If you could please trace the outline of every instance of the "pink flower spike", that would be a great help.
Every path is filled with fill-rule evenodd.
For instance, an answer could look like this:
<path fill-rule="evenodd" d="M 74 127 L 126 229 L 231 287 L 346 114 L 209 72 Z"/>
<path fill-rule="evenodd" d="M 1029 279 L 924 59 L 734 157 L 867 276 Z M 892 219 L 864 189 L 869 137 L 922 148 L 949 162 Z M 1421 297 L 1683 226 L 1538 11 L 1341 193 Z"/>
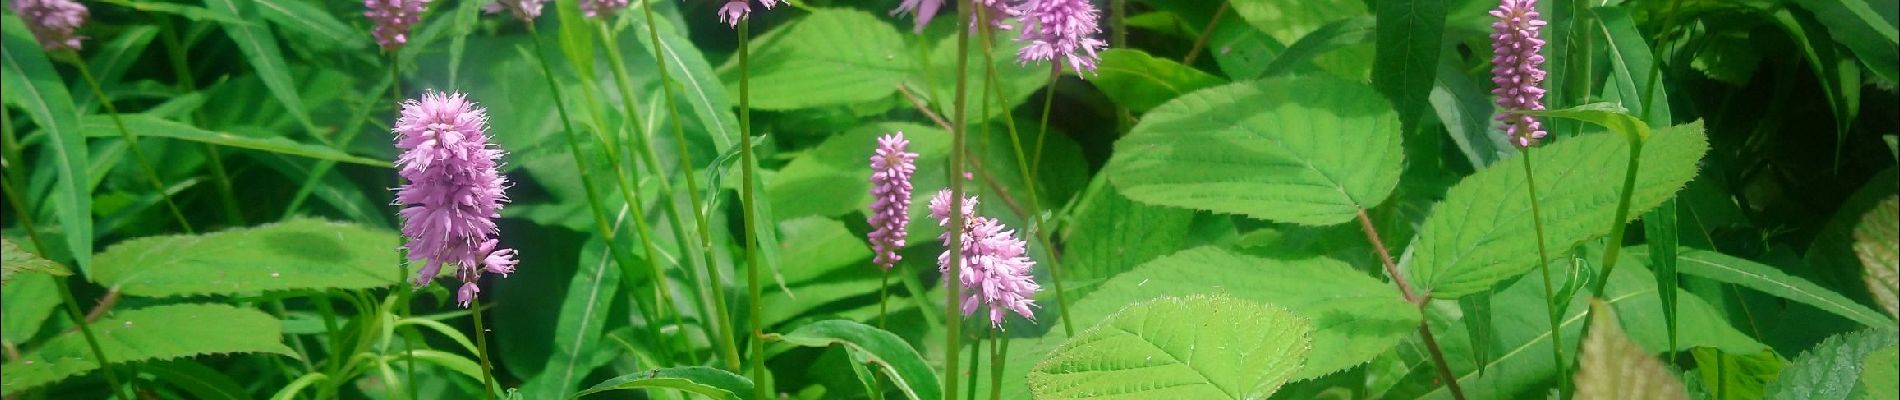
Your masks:
<path fill-rule="evenodd" d="M 404 206 L 399 212 L 410 260 L 424 263 L 415 281 L 418 286 L 429 284 L 444 264 L 454 264 L 457 278 L 464 283 L 458 294 L 465 304 L 479 291 L 475 286 L 483 272 L 506 275 L 514 271 L 516 251 L 509 249 L 497 249 L 499 230 L 494 220 L 508 199 L 505 193 L 509 181 L 497 171 L 499 158 L 505 154 L 488 141 L 486 111 L 459 93 L 451 94 L 429 91 L 419 100 L 404 101 L 400 117 L 394 125 L 395 145 L 401 152 L 395 163 L 404 184 L 397 189 L 397 202 Z"/>
<path fill-rule="evenodd" d="M 1099 12 L 1088 0 L 1028 0 L 1021 10 L 1023 29 L 1017 41 L 1028 42 L 1018 53 L 1018 61 L 1025 64 L 1043 61 L 1052 61 L 1059 57 L 1063 58 L 1074 71 L 1093 73 L 1099 60 L 1098 52 L 1107 46 L 1106 42 L 1095 37 L 1100 31 L 1098 26 Z"/>
<path fill-rule="evenodd" d="M 960 262 L 962 270 L 958 280 L 966 292 L 959 305 L 964 315 L 972 315 L 982 306 L 987 305 L 992 326 L 1000 329 L 1008 311 L 1033 321 L 1034 293 L 1040 290 L 1031 271 L 1035 263 L 1026 253 L 1026 244 L 995 219 L 975 215 L 976 197 L 966 198 L 963 205 L 962 248 Z M 939 256 L 940 272 L 948 274 L 951 265 L 949 248 L 954 236 L 949 226 L 951 193 L 944 189 L 934 197 L 930 205 L 933 215 L 946 230 L 940 237 L 947 250 Z"/>
<path fill-rule="evenodd" d="M 749 0 L 728 0 L 716 11 L 720 22 L 726 23 L 731 27 L 735 28 L 740 21 L 748 17 L 751 11 Z M 779 0 L 757 0 L 767 9 L 771 9 L 775 7 L 779 4 Z"/>
<path fill-rule="evenodd" d="M 1502 122 L 1506 134 L 1512 144 L 1520 148 L 1534 146 L 1547 135 L 1537 118 L 1523 112 L 1546 109 L 1542 100 L 1545 92 L 1540 86 L 1547 74 L 1542 65 L 1545 59 L 1539 52 L 1546 42 L 1540 38 L 1540 31 L 1546 24 L 1536 10 L 1536 0 L 1502 0 L 1499 7 L 1489 13 L 1497 20 L 1491 25 L 1495 32 L 1491 36 L 1494 52 L 1493 83 L 1497 86 L 1492 92 L 1500 109 L 1493 118 Z"/>
<path fill-rule="evenodd" d="M 418 23 L 430 0 L 364 0 L 365 16 L 373 22 L 374 26 L 372 33 L 378 44 L 386 51 L 393 51 L 404 45 L 413 26 Z"/>
<path fill-rule="evenodd" d="M 14 0 L 10 6 L 33 34 L 35 38 L 46 51 L 51 52 L 66 50 L 77 50 L 81 48 L 84 37 L 76 34 L 76 30 L 87 22 L 90 11 L 83 5 L 71 0 Z"/>
<path fill-rule="evenodd" d="M 891 270 L 902 257 L 897 253 L 906 245 L 906 231 L 909 221 L 909 207 L 913 189 L 911 179 L 916 169 L 915 162 L 918 154 L 906 152 L 910 141 L 905 139 L 901 131 L 877 139 L 877 148 L 871 159 L 871 209 L 868 223 L 875 229 L 868 236 L 875 255 L 874 263 L 887 270 Z"/>

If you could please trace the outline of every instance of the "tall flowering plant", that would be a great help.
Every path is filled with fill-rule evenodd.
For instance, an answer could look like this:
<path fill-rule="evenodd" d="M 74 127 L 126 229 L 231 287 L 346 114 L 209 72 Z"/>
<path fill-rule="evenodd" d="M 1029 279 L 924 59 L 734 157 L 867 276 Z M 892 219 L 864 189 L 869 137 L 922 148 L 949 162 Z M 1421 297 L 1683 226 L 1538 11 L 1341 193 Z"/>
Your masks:
<path fill-rule="evenodd" d="M 517 264 L 515 249 L 498 248 L 499 230 L 494 220 L 508 199 L 505 193 L 509 181 L 496 170 L 504 152 L 489 141 L 486 111 L 460 93 L 431 92 L 403 103 L 401 114 L 393 129 L 396 147 L 403 151 L 396 161 L 403 184 L 397 190 L 397 201 L 404 206 L 399 212 L 410 260 L 424 263 L 413 283 L 419 286 L 426 285 L 438 274 L 444 264 L 452 264 L 462 285 L 457 291 L 457 302 L 466 308 L 479 294 L 478 279 L 485 273 L 509 275 Z"/>

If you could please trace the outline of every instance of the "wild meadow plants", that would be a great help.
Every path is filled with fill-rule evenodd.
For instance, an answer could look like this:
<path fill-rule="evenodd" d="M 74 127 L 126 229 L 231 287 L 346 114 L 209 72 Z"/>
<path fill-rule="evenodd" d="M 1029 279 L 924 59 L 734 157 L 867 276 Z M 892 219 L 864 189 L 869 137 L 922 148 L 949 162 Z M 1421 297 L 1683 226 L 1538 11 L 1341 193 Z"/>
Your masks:
<path fill-rule="evenodd" d="M 592 398 L 837 399 L 1262 399 L 1266 398 L 1893 399 L 1900 384 L 1900 195 L 1896 170 L 1900 69 L 1895 0 L 363 0 L 0 0 L 2 275 L 0 396 L 10 399 L 547 399 Z"/>

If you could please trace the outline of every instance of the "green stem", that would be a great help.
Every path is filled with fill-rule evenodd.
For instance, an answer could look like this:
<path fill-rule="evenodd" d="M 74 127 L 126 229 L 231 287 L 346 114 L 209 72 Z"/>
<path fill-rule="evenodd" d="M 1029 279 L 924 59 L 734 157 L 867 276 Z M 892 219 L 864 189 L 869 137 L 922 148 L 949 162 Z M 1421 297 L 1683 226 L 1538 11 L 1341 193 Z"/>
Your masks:
<path fill-rule="evenodd" d="M 125 127 L 112 101 L 105 94 L 102 88 L 91 73 L 86 63 L 78 59 L 75 53 L 70 60 L 104 108 L 125 142 L 130 153 L 148 181 L 154 188 L 170 212 L 187 234 L 196 232 L 171 197 L 166 185 L 144 155 L 136 135 Z"/>
<path fill-rule="evenodd" d="M 707 286 L 703 293 L 711 293 L 715 312 L 707 318 L 716 320 L 717 324 L 708 324 L 709 330 L 718 327 L 719 333 L 709 332 L 709 336 L 719 336 L 728 369 L 735 371 L 739 370 L 739 360 L 734 337 L 734 327 L 726 311 L 724 292 L 718 288 L 722 283 L 721 275 L 716 260 L 707 213 L 702 208 L 700 190 L 694 170 L 695 163 L 687 147 L 687 141 L 671 84 L 670 71 L 667 67 L 665 46 L 657 32 L 657 25 L 652 8 L 653 1 L 641 2 L 650 41 L 652 45 L 658 78 L 672 122 L 677 155 L 684 173 L 690 209 L 694 217 L 703 263 L 707 271 Z M 668 216 L 677 219 L 677 211 L 670 211 Z M 673 223 L 677 230 L 683 225 L 674 219 Z M 661 176 L 662 184 L 666 184 L 664 174 L 655 174 Z M 613 62 L 618 63 L 622 57 L 615 56 Z M 648 152 L 652 152 L 652 146 L 647 145 Z M 671 202 L 667 202 L 667 207 L 674 207 Z M 682 245 L 687 241 L 681 240 Z"/>
<path fill-rule="evenodd" d="M 880 329 L 887 329 L 888 309 L 888 294 L 891 274 L 889 269 L 884 269 L 881 274 L 879 304 L 879 312 L 878 325 Z"/>
<path fill-rule="evenodd" d="M 1569 393 L 1571 383 L 1568 372 L 1568 364 L 1564 361 L 1562 331 L 1560 322 L 1562 310 L 1558 307 L 1553 284 L 1549 269 L 1549 258 L 1544 237 L 1544 232 L 1531 159 L 1532 148 L 1524 148 L 1521 154 L 1526 175 L 1526 186 L 1529 196 L 1538 247 L 1539 263 L 1543 284 L 1552 341 L 1553 359 L 1557 367 L 1560 393 Z"/>
<path fill-rule="evenodd" d="M 1639 140 L 1631 140 L 1630 145 L 1630 152 L 1621 194 L 1612 225 L 1611 231 L 1607 239 L 1606 247 L 1602 261 L 1604 267 L 1599 278 L 1594 284 L 1593 294 L 1602 295 L 1606 284 L 1617 264 L 1625 230 L 1628 224 L 1628 216 L 1633 194 L 1640 165 L 1643 142 Z"/>
<path fill-rule="evenodd" d="M 1069 315 L 1069 309 L 1060 261 L 1055 248 L 1048 239 L 1047 221 L 1042 218 L 1042 209 L 1038 192 L 1039 181 L 1027 177 L 1025 184 L 1030 208 L 1025 220 L 1031 221 L 1028 234 L 1035 239 L 1047 252 L 1048 256 L 1046 260 L 1051 272 L 1050 279 L 1054 284 L 1058 305 L 1058 310 L 1065 333 L 1072 338 L 1075 334 L 1072 319 Z M 998 81 L 998 73 L 993 61 L 993 27 L 986 23 L 979 24 L 986 30 L 982 42 L 986 72 L 985 93 L 994 93 L 997 103 L 1004 106 L 1004 121 L 1016 159 L 1020 175 L 1024 177 L 1036 176 L 1029 166 L 1029 161 L 1025 154 L 1012 113 L 1007 107 L 1007 100 Z M 977 10 L 980 14 L 986 10 Z"/>
<path fill-rule="evenodd" d="M 1044 145 L 1048 130 L 1049 121 L 1056 89 L 1055 85 L 1064 67 L 1058 62 L 1053 62 L 1049 80 L 1046 86 L 1038 132 L 1030 166 L 1030 174 L 1027 180 L 1034 183 L 1038 178 Z"/>
<path fill-rule="evenodd" d="M 414 344 L 408 340 L 404 340 L 404 369 L 406 376 L 405 386 L 411 400 L 419 398 L 419 394 L 414 375 Z M 389 59 L 389 67 L 391 83 L 390 95 L 393 103 L 400 105 L 404 99 L 401 93 L 400 82 L 399 64 L 396 55 L 391 51 Z M 414 287 L 406 281 L 398 282 L 396 289 L 398 301 L 397 314 L 399 319 L 406 318 L 410 315 L 410 301 Z M 403 243 L 398 248 L 398 256 L 396 262 L 399 266 L 399 277 L 403 280 L 407 280 L 410 274 L 406 244 L 407 238 L 398 236 Z M 399 212 L 399 206 L 392 206 Z M 396 204 L 393 198 L 390 204 Z"/>
<path fill-rule="evenodd" d="M 956 88 L 953 99 L 951 165 L 949 178 L 951 194 L 950 216 L 947 230 L 950 234 L 946 282 L 946 304 L 945 311 L 947 344 L 945 354 L 945 399 L 956 399 L 959 388 L 957 384 L 958 351 L 961 347 L 961 317 L 959 308 L 961 293 L 960 277 L 962 273 L 964 234 L 964 214 L 955 210 L 963 210 L 964 194 L 964 172 L 966 153 L 966 124 L 967 72 L 969 60 L 970 29 L 955 29 L 958 33 L 957 46 Z M 959 15 L 956 21 L 960 24 L 971 20 L 973 9 L 977 8 L 973 0 L 957 6 Z"/>
<path fill-rule="evenodd" d="M 174 76 L 180 89 L 186 92 L 197 91 L 195 80 L 190 71 L 186 49 L 177 36 L 174 24 L 169 17 L 154 14 L 153 19 L 158 21 L 161 29 L 160 34 L 166 47 L 167 58 L 174 72 Z M 227 225 L 238 226 L 244 225 L 241 209 L 238 205 L 230 176 L 223 165 L 219 150 L 215 145 L 202 144 L 214 177 L 219 198 L 222 203 Z M 202 107 L 192 109 L 192 119 L 195 124 L 203 126 L 204 122 Z"/>
<path fill-rule="evenodd" d="M 102 373 L 115 393 L 122 388 L 116 375 L 112 370 L 110 362 L 105 354 L 88 322 L 81 311 L 68 283 L 65 279 L 56 279 L 58 289 L 69 318 L 77 325 L 95 358 L 98 362 Z M 127 394 L 121 398 L 129 400 L 136 399 L 136 391 L 127 388 Z"/>
<path fill-rule="evenodd" d="M 484 397 L 489 400 L 495 400 L 495 388 L 492 364 L 488 355 L 489 351 L 486 342 L 487 331 L 484 325 L 482 316 L 483 312 L 479 297 L 471 299 L 471 306 L 478 350 L 478 357 L 483 375 L 483 389 Z"/>
<path fill-rule="evenodd" d="M 754 194 L 756 161 L 750 132 L 751 116 L 749 105 L 749 17 L 742 17 L 738 27 L 738 62 L 740 74 L 739 93 L 739 113 L 741 137 L 742 173 L 741 201 L 744 226 L 744 255 L 748 277 L 748 295 L 751 336 L 748 340 L 751 344 L 748 357 L 755 387 L 755 399 L 771 399 L 773 390 L 768 381 L 765 363 L 762 291 L 762 285 L 758 257 L 756 232 L 760 229 L 754 210 L 757 206 Z"/>
<path fill-rule="evenodd" d="M 990 400 L 1001 400 L 1001 392 L 1007 352 L 1010 342 L 1000 331 L 992 331 L 991 347 L 992 351 L 991 358 Z"/>
<path fill-rule="evenodd" d="M 976 400 L 977 394 L 978 372 L 981 368 L 982 359 L 980 353 L 985 337 L 976 333 L 972 333 L 972 341 L 969 345 L 969 353 L 968 357 L 970 362 L 963 375 L 969 379 L 966 386 L 966 400 Z M 989 332 L 983 331 L 984 335 Z"/>

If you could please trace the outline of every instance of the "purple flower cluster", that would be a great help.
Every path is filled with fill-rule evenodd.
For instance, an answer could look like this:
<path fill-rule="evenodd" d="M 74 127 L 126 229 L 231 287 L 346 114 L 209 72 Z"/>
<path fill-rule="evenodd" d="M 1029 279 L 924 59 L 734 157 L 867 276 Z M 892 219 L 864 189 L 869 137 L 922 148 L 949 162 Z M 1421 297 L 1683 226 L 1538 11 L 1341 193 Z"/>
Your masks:
<path fill-rule="evenodd" d="M 386 51 L 393 51 L 405 44 L 412 27 L 418 23 L 430 0 L 364 0 L 365 16 L 373 22 L 374 26 L 372 33 L 378 44 Z"/>
<path fill-rule="evenodd" d="M 1522 112 L 1545 109 L 1542 99 L 1546 91 L 1540 85 L 1547 75 L 1541 64 L 1546 60 L 1540 53 L 1545 42 L 1539 35 L 1545 23 L 1536 10 L 1536 0 L 1502 0 L 1500 6 L 1489 13 L 1498 20 L 1491 25 L 1495 32 L 1490 36 L 1493 41 L 1494 54 L 1493 83 L 1497 86 L 1492 92 L 1500 109 L 1495 118 L 1503 123 L 1505 131 L 1512 144 L 1521 148 L 1533 146 L 1547 134 L 1535 117 Z"/>
<path fill-rule="evenodd" d="M 76 30 L 87 21 L 90 12 L 86 7 L 71 0 L 16 0 L 12 2 L 12 10 L 18 15 L 46 51 L 77 50 L 81 48 L 83 37 L 76 34 Z"/>
<path fill-rule="evenodd" d="M 1101 32 L 1098 26 L 1099 12 L 1088 0 L 1028 0 L 1021 10 L 1023 29 L 1018 39 L 1028 43 L 1018 53 L 1019 62 L 1026 63 L 1055 60 L 1058 56 L 1064 58 L 1072 69 L 1078 72 L 1093 72 L 1099 59 L 1098 51 L 1107 46 L 1106 42 L 1093 36 Z"/>
<path fill-rule="evenodd" d="M 595 18 L 593 17 L 606 18 L 610 17 L 629 6 L 629 0 L 581 0 L 579 6 L 586 17 Z"/>
<path fill-rule="evenodd" d="M 912 12 L 914 20 L 914 33 L 921 33 L 942 7 L 944 0 L 904 0 L 898 7 L 892 11 L 890 15 L 900 15 Z M 991 25 L 1000 30 L 1009 30 L 1014 28 L 1006 23 L 1011 18 L 1021 15 L 1013 5 L 1009 4 L 1009 0 L 973 0 L 983 7 L 984 15 L 991 19 Z M 974 29 L 975 21 L 971 21 Z"/>
<path fill-rule="evenodd" d="M 425 261 L 415 281 L 416 286 L 425 285 L 438 274 L 444 262 L 454 264 L 463 284 L 458 290 L 458 301 L 466 308 L 479 292 L 477 282 L 483 272 L 506 275 L 514 271 L 516 251 L 497 248 L 498 229 L 494 221 L 508 198 L 504 192 L 509 183 L 497 172 L 498 159 L 505 153 L 488 142 L 486 111 L 459 93 L 449 94 L 431 91 L 418 100 L 407 100 L 393 129 L 396 147 L 403 152 L 395 161 L 404 184 L 397 190 L 397 201 L 405 207 L 400 212 L 410 261 Z"/>
<path fill-rule="evenodd" d="M 519 19 L 525 22 L 531 22 L 540 15 L 542 8 L 548 0 L 497 0 L 483 6 L 483 11 L 491 14 L 501 12 L 505 10 L 509 12 Z"/>
<path fill-rule="evenodd" d="M 748 16 L 751 11 L 749 0 L 729 0 L 716 11 L 720 21 L 726 23 L 730 26 L 735 28 L 739 22 Z M 778 5 L 779 0 L 757 0 L 767 9 L 772 9 Z"/>
<path fill-rule="evenodd" d="M 964 315 L 972 315 L 981 304 L 989 306 L 989 316 L 993 327 L 1001 328 L 1006 312 L 1013 312 L 1025 318 L 1033 320 L 1034 293 L 1041 290 L 1029 270 L 1036 264 L 1026 253 L 1026 244 L 995 219 L 976 215 L 975 210 L 978 199 L 969 196 L 962 203 L 962 238 L 960 283 L 967 290 L 960 306 Z M 950 227 L 952 193 L 944 189 L 934 197 L 930 205 L 932 215 L 945 230 L 940 237 L 946 248 L 950 247 L 954 232 Z M 948 275 L 951 255 L 947 249 L 939 258 L 940 271 Z"/>
<path fill-rule="evenodd" d="M 875 229 L 868 235 L 876 258 L 873 262 L 887 270 L 891 270 L 902 257 L 898 253 L 906 244 L 906 231 L 909 221 L 909 208 L 913 188 L 911 179 L 916 169 L 915 162 L 918 155 L 907 151 L 909 141 L 905 139 L 902 132 L 878 138 L 878 147 L 871 159 L 872 204 L 868 223 Z"/>

